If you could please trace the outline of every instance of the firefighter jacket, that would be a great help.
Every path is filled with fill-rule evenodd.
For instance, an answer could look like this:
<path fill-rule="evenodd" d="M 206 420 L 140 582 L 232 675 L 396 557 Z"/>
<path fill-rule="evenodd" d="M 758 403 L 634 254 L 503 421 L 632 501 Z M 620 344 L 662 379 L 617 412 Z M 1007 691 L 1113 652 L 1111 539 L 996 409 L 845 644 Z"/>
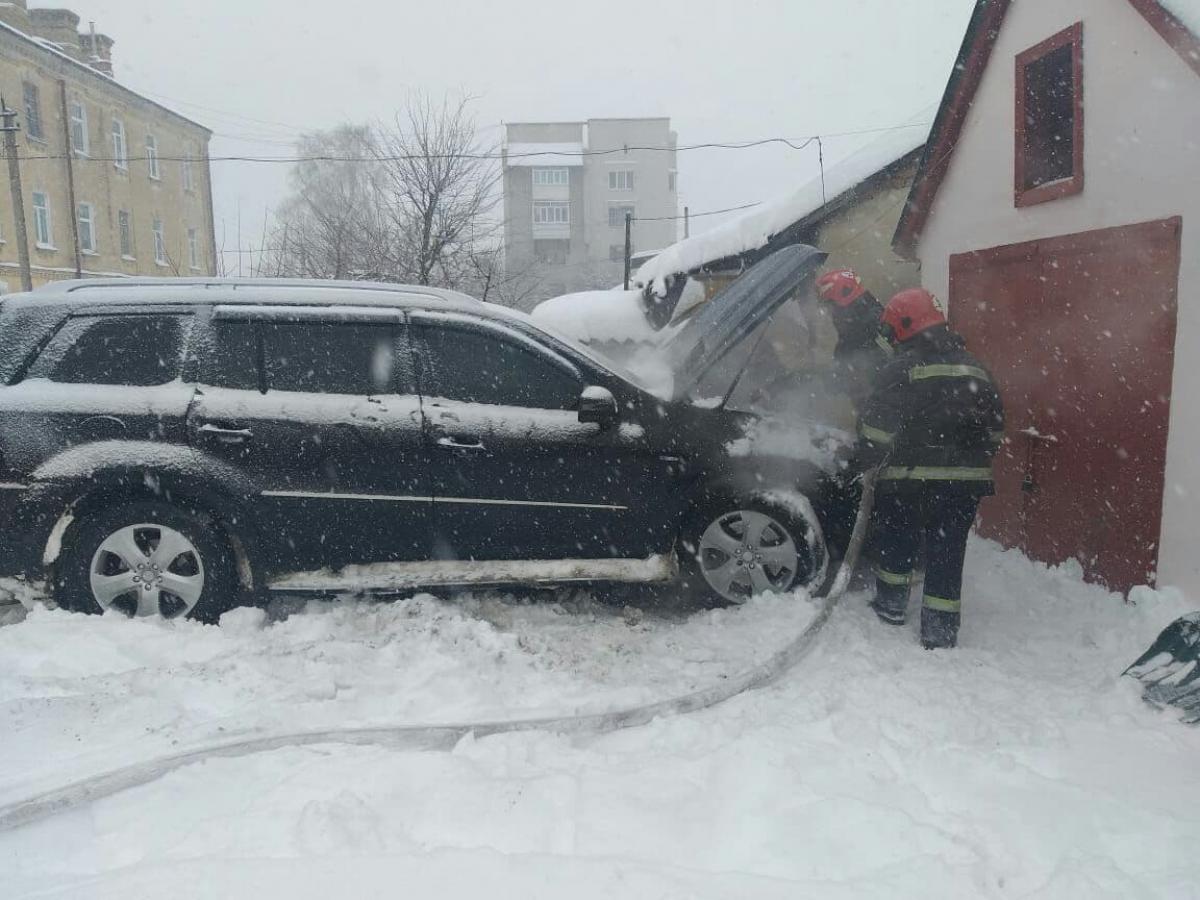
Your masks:
<path fill-rule="evenodd" d="M 844 308 L 833 307 L 833 322 L 838 334 L 838 340 L 834 353 L 834 363 L 828 380 L 830 390 L 849 396 L 857 409 L 861 407 L 879 373 L 893 358 L 894 352 L 890 344 L 880 333 L 881 305 L 868 293 Z"/>
<path fill-rule="evenodd" d="M 966 350 L 963 339 L 943 325 L 918 334 L 898 347 L 895 359 L 882 369 L 859 416 L 858 464 L 865 469 L 884 463 L 879 476 L 881 482 L 958 483 L 977 486 L 982 494 L 992 493 L 992 459 L 1003 438 L 1004 414 L 1001 397 L 988 370 Z"/>

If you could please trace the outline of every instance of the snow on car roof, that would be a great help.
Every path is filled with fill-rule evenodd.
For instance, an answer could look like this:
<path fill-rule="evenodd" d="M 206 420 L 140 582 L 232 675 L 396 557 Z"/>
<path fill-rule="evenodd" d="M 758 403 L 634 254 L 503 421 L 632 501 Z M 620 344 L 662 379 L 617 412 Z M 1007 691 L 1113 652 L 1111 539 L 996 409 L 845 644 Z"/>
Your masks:
<path fill-rule="evenodd" d="M 125 305 L 130 303 L 181 304 L 196 303 L 247 304 L 280 303 L 303 305 L 353 305 L 454 307 L 478 311 L 484 304 L 460 292 L 424 286 L 379 283 L 293 279 L 149 278 L 111 278 L 57 282 L 46 285 L 30 293 L 9 295 L 4 298 L 5 307 Z"/>

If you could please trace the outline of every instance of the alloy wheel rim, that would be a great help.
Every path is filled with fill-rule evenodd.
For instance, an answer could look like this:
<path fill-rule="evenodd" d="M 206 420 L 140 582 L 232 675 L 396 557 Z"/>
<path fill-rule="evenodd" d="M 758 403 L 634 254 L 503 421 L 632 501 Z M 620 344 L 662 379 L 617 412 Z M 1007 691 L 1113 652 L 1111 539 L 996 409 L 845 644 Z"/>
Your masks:
<path fill-rule="evenodd" d="M 205 583 L 205 573 L 200 553 L 191 541 L 179 531 L 157 523 L 141 523 L 123 527 L 112 533 L 102 541 L 93 556 L 89 570 L 90 585 L 93 597 L 103 610 L 116 609 L 130 616 L 174 618 L 188 614 L 200 599 Z"/>
<path fill-rule="evenodd" d="M 722 515 L 712 521 L 701 536 L 698 549 L 698 560 L 702 574 L 711 589 L 730 602 L 743 603 L 756 594 L 788 591 L 795 584 L 799 561 L 796 543 L 788 529 L 770 515 L 754 510 L 736 510 Z"/>

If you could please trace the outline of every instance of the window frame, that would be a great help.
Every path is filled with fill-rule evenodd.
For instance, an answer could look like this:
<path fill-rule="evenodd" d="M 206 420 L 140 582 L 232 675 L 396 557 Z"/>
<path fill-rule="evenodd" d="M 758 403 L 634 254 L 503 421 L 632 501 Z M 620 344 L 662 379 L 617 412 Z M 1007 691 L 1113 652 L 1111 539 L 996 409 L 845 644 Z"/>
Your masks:
<path fill-rule="evenodd" d="M 133 220 L 133 214 L 131 210 L 119 209 L 118 214 L 118 240 L 121 259 L 125 261 L 136 261 L 136 253 L 135 230 Z"/>
<path fill-rule="evenodd" d="M 569 201 L 557 200 L 533 200 L 532 205 L 532 221 L 535 226 L 571 226 L 571 205 Z M 561 218 L 554 217 L 546 218 L 539 218 L 539 212 L 553 210 L 565 210 L 565 216 Z"/>
<path fill-rule="evenodd" d="M 193 271 L 200 271 L 199 235 L 197 227 L 189 227 L 186 229 L 189 263 L 189 268 Z"/>
<path fill-rule="evenodd" d="M 69 134 L 72 152 L 78 157 L 85 158 L 90 158 L 90 136 L 88 128 L 88 118 L 86 106 L 82 98 L 77 97 L 68 101 Z"/>
<path fill-rule="evenodd" d="M 76 214 L 80 240 L 80 252 L 85 255 L 98 255 L 97 244 L 95 208 L 94 204 L 86 201 L 80 201 L 77 205 Z M 86 222 L 87 241 L 84 240 Z"/>
<path fill-rule="evenodd" d="M 570 168 L 563 166 L 542 166 L 532 168 L 532 184 L 535 186 L 570 187 Z"/>
<path fill-rule="evenodd" d="M 627 211 L 633 221 L 637 222 L 636 206 L 634 203 L 622 201 L 620 202 L 610 202 L 608 209 L 608 221 L 609 227 L 618 228 L 625 228 L 625 214 Z M 619 219 L 614 221 L 613 213 L 620 211 Z"/>
<path fill-rule="evenodd" d="M 194 160 L 193 152 L 189 149 L 185 154 L 181 164 L 181 178 L 183 190 L 187 193 L 195 193 Z"/>
<path fill-rule="evenodd" d="M 49 193 L 43 190 L 35 190 L 31 192 L 31 197 L 34 214 L 35 249 L 53 251 L 58 250 L 54 243 L 52 208 Z M 40 196 L 44 202 L 39 206 L 38 200 Z M 43 241 L 43 229 L 45 233 Z"/>
<path fill-rule="evenodd" d="M 154 253 L 156 266 L 169 266 L 170 264 L 166 248 L 165 227 L 164 223 L 161 217 L 155 217 L 152 222 L 152 230 L 154 245 Z"/>
<path fill-rule="evenodd" d="M 113 116 L 110 130 L 110 134 L 113 147 L 114 168 L 123 172 L 128 172 L 129 166 L 127 131 L 123 120 L 119 117 Z"/>
<path fill-rule="evenodd" d="M 1014 203 L 1017 208 L 1023 208 L 1082 193 L 1085 184 L 1084 151 L 1085 130 L 1084 125 L 1084 110 L 1083 23 L 1080 21 L 1017 55 L 1015 63 L 1015 128 Z M 1026 187 L 1028 133 L 1026 115 L 1027 72 L 1028 66 L 1065 47 L 1072 49 L 1073 100 L 1073 141 L 1072 176 L 1032 187 Z"/>
<path fill-rule="evenodd" d="M 46 140 L 41 104 L 40 86 L 35 82 L 28 80 L 22 80 L 22 87 L 23 103 L 25 110 L 25 133 L 27 138 L 44 144 Z"/>
<path fill-rule="evenodd" d="M 158 142 L 155 134 L 148 132 L 146 136 L 145 148 L 148 166 L 149 178 L 154 181 L 161 181 L 162 176 L 160 163 Z"/>
<path fill-rule="evenodd" d="M 610 192 L 631 193 L 635 191 L 636 182 L 634 169 L 626 168 L 617 169 L 613 168 L 608 171 L 608 188 Z"/>

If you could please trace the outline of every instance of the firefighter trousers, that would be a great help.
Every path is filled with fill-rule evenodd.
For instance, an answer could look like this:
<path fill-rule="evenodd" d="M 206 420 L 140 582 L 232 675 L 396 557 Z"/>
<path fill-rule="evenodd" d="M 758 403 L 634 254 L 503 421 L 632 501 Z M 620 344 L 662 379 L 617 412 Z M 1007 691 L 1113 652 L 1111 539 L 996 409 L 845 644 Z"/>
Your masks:
<path fill-rule="evenodd" d="M 872 530 L 875 561 L 877 613 L 899 625 L 904 619 L 917 558 L 924 542 L 926 559 L 923 609 L 957 617 L 961 610 L 962 573 L 967 541 L 981 498 L 977 485 L 964 485 L 953 482 L 894 482 L 882 481 L 877 491 Z"/>

